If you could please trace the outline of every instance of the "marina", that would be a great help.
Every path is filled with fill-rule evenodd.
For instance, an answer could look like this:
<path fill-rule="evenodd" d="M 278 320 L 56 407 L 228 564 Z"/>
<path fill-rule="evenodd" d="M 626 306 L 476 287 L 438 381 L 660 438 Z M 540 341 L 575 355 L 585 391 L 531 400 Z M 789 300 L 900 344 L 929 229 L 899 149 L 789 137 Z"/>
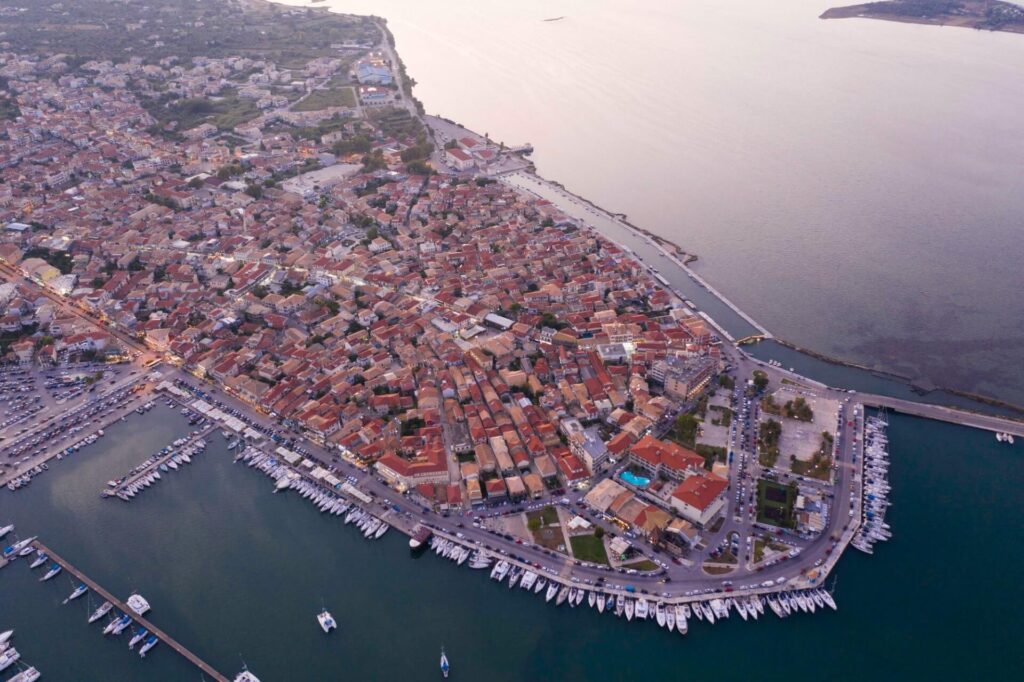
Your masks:
<path fill-rule="evenodd" d="M 980 480 L 960 464 L 959 451 L 972 448 L 983 466 L 996 466 L 1004 444 L 962 428 L 941 425 L 938 442 L 929 436 L 935 426 L 904 416 L 891 417 L 887 433 L 893 448 L 908 455 L 892 463 L 891 481 L 901 494 L 888 522 L 901 529 L 900 539 L 868 559 L 855 553 L 841 558 L 836 598 L 842 608 L 834 617 L 816 605 L 815 617 L 762 618 L 741 628 L 735 605 L 723 621 L 706 618 L 702 606 L 715 618 L 709 602 L 695 602 L 686 618 L 688 635 L 626 621 L 624 592 L 620 617 L 613 619 L 617 604 L 569 609 L 567 589 L 560 608 L 545 600 L 549 575 L 539 571 L 533 590 L 507 589 L 507 575 L 499 591 L 486 570 L 454 571 L 457 564 L 436 554 L 427 538 L 423 551 L 409 555 L 408 538 L 388 532 L 379 543 L 369 543 L 342 526 L 344 518 L 323 512 L 292 489 L 275 495 L 266 475 L 252 476 L 219 434 L 212 435 L 207 455 L 195 462 L 188 478 L 172 477 L 130 505 L 109 504 L 95 494 L 113 470 L 131 467 L 140 452 L 151 452 L 187 433 L 188 424 L 161 404 L 153 412 L 120 426 L 104 443 L 111 453 L 68 463 L 68 468 L 25 493 L 30 509 L 0 518 L 0 524 L 17 524 L 12 533 L 33 529 L 82 560 L 85 569 L 123 595 L 143 584 L 167 631 L 187 633 L 204 660 L 221 669 L 239 669 L 239 653 L 262 680 L 287 679 L 295 665 L 307 666 L 311 676 L 351 675 L 423 678 L 425 669 L 437 676 L 438 645 L 444 644 L 457 669 L 452 676 L 484 674 L 499 668 L 516 678 L 573 674 L 581 668 L 590 679 L 617 679 L 624 666 L 593 660 L 585 653 L 599 646 L 611 659 L 639 658 L 629 665 L 630 674 L 669 674 L 681 664 L 712 675 L 707 657 L 727 656 L 733 648 L 772 638 L 777 650 L 766 659 L 781 665 L 811 644 L 838 636 L 852 637 L 851 646 L 833 654 L 852 679 L 866 668 L 860 658 L 865 651 L 885 657 L 889 640 L 915 632 L 938 636 L 932 590 L 952 592 L 964 575 L 971 575 L 970 561 L 927 574 L 927 589 L 904 569 L 927 544 L 940 541 L 932 514 L 948 529 L 965 508 L 936 508 L 927 502 L 948 474 L 977 487 Z M 60 650 L 100 678 L 119 670 L 122 679 L 166 681 L 195 678 L 188 663 L 178 656 L 124 656 L 127 639 L 114 646 L 97 646 L 98 631 L 83 627 L 90 612 L 84 598 L 51 613 L 72 589 L 65 582 L 56 589 L 49 609 L 34 578 L 16 566 L 0 570 L 0 593 L 11 617 L 0 625 L 30 636 L 18 648 L 30 663 L 42 660 L 42 639 L 55 629 L 62 634 Z M 949 654 L 928 665 L 957 669 L 952 658 L 961 646 L 983 651 L 1009 644 L 1004 630 L 983 623 Z M 377 641 L 399 616 L 407 627 L 437 635 L 400 643 L 401 657 Z M 899 619 L 878 619 L 876 602 L 909 594 L 916 608 Z M 333 610 L 341 637 L 325 637 L 313 619 L 323 601 Z M 487 644 L 494 637 L 508 639 L 530 630 L 537 638 L 505 652 Z M 71 668 L 56 660 L 43 671 L 51 679 L 75 679 Z M 47 505 L 49 487 L 72 503 L 67 512 Z M 922 476 L 916 459 L 927 456 L 927 468 L 949 471 L 941 478 Z M 995 496 L 1011 504 L 1015 472 Z M 182 579 L 195 582 L 199 596 L 182 595 L 176 587 Z M 994 622 L 1010 616 L 990 591 Z M 338 644 L 366 652 L 357 662 L 341 655 Z M 101 528 L 115 529 L 106 544 L 90 541 Z M 1000 579 L 986 589 L 1012 593 L 1018 588 Z M 765 612 L 784 611 L 784 603 L 766 596 Z M 75 533 L 64 527 L 65 512 L 79 519 Z M 127 567 L 143 557 L 149 567 L 142 573 Z M 284 636 L 294 641 L 288 652 L 274 645 Z M 155 532 L 174 518 L 174 534 Z M 824 657 L 810 654 L 809 665 L 826 665 Z M 682 643 L 699 636 L 700 651 Z M 245 565 L 245 585 L 232 578 Z M 892 659 L 896 670 L 911 673 L 911 668 Z M 177 424 L 178 436 L 160 429 Z M 260 624 L 254 628 L 238 628 L 244 621 Z M 536 644 L 557 640 L 559 648 Z M 539 598 L 521 599 L 524 590 Z M 145 432 L 147 441 L 132 440 Z"/>

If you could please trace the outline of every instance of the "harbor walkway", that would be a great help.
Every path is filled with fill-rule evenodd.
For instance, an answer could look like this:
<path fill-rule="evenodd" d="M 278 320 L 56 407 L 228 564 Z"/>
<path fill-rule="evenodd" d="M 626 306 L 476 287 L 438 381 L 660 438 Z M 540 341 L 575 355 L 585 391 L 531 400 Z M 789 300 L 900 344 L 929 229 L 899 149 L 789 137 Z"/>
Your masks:
<path fill-rule="evenodd" d="M 859 394 L 858 399 L 868 407 L 889 409 L 896 412 L 955 424 L 968 426 L 997 433 L 1002 432 L 1024 438 L 1024 423 L 1010 418 L 965 411 L 961 409 L 872 394 Z"/>
<path fill-rule="evenodd" d="M 228 678 L 218 672 L 185 647 L 149 621 L 132 610 L 123 602 L 115 597 L 40 541 L 36 541 L 32 544 L 38 550 L 48 555 L 50 559 L 58 564 L 66 571 L 72 574 L 94 592 L 111 603 L 122 612 L 130 616 L 135 622 L 201 670 L 207 677 L 218 682 L 228 682 Z"/>

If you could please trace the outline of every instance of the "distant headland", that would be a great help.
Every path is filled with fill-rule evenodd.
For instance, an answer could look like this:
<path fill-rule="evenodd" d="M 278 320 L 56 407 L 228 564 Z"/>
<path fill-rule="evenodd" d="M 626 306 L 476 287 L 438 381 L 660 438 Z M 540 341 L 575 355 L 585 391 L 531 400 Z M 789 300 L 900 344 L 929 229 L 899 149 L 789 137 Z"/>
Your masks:
<path fill-rule="evenodd" d="M 999 0 L 885 0 L 885 1 L 832 8 L 824 12 L 820 18 L 825 19 L 859 17 L 913 23 L 956 26 L 985 30 L 1024 33 L 1024 7 Z"/>

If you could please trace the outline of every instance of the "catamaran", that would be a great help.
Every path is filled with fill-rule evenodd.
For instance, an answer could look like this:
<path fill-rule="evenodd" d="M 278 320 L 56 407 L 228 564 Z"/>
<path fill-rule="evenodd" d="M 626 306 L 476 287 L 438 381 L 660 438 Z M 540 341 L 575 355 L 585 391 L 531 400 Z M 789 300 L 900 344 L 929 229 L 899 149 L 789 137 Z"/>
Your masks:
<path fill-rule="evenodd" d="M 1 653 L 0 654 L 0 671 L 4 670 L 14 663 L 20 658 L 20 654 L 16 649 L 12 647 Z"/>
<path fill-rule="evenodd" d="M 30 667 L 9 678 L 8 682 L 34 682 L 41 677 L 41 673 L 34 667 Z"/>
<path fill-rule="evenodd" d="M 329 633 L 332 629 L 336 629 L 337 625 L 331 614 L 325 608 L 317 615 L 317 619 L 321 627 L 325 633 Z"/>
<path fill-rule="evenodd" d="M 146 599 L 139 594 L 135 593 L 129 597 L 126 603 L 135 613 L 141 616 L 150 610 L 150 605 Z"/>

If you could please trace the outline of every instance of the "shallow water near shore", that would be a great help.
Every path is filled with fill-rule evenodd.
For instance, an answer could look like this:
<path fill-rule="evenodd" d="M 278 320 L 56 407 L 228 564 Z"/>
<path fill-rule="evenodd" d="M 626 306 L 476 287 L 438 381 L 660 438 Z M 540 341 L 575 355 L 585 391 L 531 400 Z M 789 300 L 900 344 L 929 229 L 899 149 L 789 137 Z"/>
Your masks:
<path fill-rule="evenodd" d="M 1009 448 L 983 432 L 899 416 L 891 417 L 894 540 L 867 557 L 851 550 L 836 570 L 839 611 L 744 623 L 736 617 L 712 626 L 695 622 L 685 637 L 583 608 L 557 608 L 430 554 L 411 557 L 405 537 L 393 531 L 375 543 L 293 494 L 273 494 L 269 478 L 235 463 L 221 436 L 214 434 L 208 451 L 127 503 L 98 497 L 105 483 L 188 429 L 178 414 L 162 406 L 110 428 L 102 442 L 53 467 L 21 492 L 0 494 L 0 521 L 18 523 L 18 533 L 34 533 L 95 580 L 122 597 L 137 589 L 152 602 L 151 620 L 230 678 L 246 663 L 263 681 L 336 679 L 438 679 L 438 652 L 445 645 L 452 663 L 452 679 L 526 680 L 530 679 L 621 680 L 676 675 L 681 669 L 697 679 L 863 679 L 867 677 L 930 679 L 972 678 L 980 673 L 1014 679 L 1024 671 L 1017 643 L 1016 610 L 1024 595 L 1013 570 L 991 570 L 993 555 L 1006 567 L 1020 564 L 1024 550 L 1007 535 L 1024 496 L 1023 447 Z M 65 575 L 41 585 L 21 559 L 0 571 L 0 629 L 16 628 L 15 643 L 25 660 L 55 680 L 199 680 L 202 675 L 168 648 L 160 645 L 143 660 L 127 650 L 127 638 L 102 637 L 100 624 L 86 625 L 86 599 L 61 606 L 73 585 Z M 339 631 L 324 637 L 314 619 L 323 602 L 339 621 Z"/>

